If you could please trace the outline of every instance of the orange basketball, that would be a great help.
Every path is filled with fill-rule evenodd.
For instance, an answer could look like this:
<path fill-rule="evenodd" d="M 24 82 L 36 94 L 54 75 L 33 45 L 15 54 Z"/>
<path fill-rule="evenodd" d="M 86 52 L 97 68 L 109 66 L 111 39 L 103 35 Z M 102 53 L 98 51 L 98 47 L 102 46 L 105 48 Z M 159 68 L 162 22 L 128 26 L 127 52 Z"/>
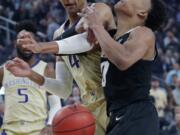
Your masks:
<path fill-rule="evenodd" d="M 95 119 L 91 112 L 87 109 L 86 108 L 79 105 L 70 105 L 63 108 L 59 111 L 56 114 L 53 120 L 52 126 L 53 130 L 53 135 L 94 135 L 95 129 Z"/>

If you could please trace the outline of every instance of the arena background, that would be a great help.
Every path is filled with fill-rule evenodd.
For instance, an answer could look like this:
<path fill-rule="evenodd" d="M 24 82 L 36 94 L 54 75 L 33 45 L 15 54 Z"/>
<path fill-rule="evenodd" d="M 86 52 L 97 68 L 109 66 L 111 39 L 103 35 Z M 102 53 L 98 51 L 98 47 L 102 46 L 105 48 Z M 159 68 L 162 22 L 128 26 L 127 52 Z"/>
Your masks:
<path fill-rule="evenodd" d="M 156 32 L 157 40 L 157 44 L 159 55 L 155 63 L 153 68 L 152 87 L 151 94 L 158 111 L 160 119 L 160 123 L 161 135 L 180 135 L 180 70 L 180 0 L 164 0 L 168 6 L 168 19 L 166 25 L 158 32 Z M 39 41 L 47 41 L 51 40 L 54 32 L 62 23 L 66 18 L 65 12 L 62 6 L 58 0 L 0 0 L 0 65 L 3 65 L 8 59 L 12 59 L 16 54 L 14 47 L 15 42 L 14 38 L 16 35 L 15 31 L 15 27 L 16 23 L 22 20 L 32 20 L 37 25 Z M 76 102 L 81 102 L 80 95 L 78 87 L 74 86 L 72 93 L 68 99 L 64 101 L 64 105 L 69 104 Z M 53 64 L 55 61 L 55 57 L 52 55 L 41 55 L 40 57 L 45 60 Z M 0 96 L 0 115 L 2 120 L 3 114 L 3 96 Z M 118 0 L 97 0 L 96 2 L 101 1 L 113 3 Z M 3 95 L 3 93 L 1 89 L 0 95 Z M 88 2 L 95 2 L 92 0 Z M 1 119 L 0 123 L 2 123 Z M 148 129 L 148 122 L 147 127 Z"/>

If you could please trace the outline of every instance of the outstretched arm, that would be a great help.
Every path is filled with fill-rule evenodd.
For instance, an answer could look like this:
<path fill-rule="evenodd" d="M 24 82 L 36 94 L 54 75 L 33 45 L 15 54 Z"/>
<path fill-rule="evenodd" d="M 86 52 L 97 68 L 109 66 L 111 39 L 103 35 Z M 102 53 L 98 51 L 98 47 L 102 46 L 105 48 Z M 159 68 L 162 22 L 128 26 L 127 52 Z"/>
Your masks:
<path fill-rule="evenodd" d="M 86 18 L 90 27 L 93 31 L 95 35 L 95 36 L 99 43 L 103 53 L 105 54 L 105 56 L 121 70 L 126 70 L 139 60 L 144 59 L 148 52 L 148 56 L 149 56 L 147 59 L 153 59 L 154 55 L 154 51 L 155 39 L 154 33 L 149 29 L 144 27 L 140 27 L 136 29 L 130 34 L 129 38 L 123 45 L 114 40 L 107 32 L 102 24 L 101 20 L 99 20 L 98 16 L 95 9 L 88 7 L 85 13 L 81 15 Z M 148 50 L 151 50 L 151 57 L 150 55 L 150 51 Z"/>
<path fill-rule="evenodd" d="M 44 53 L 63 54 L 76 54 L 85 52 L 89 51 L 94 47 L 90 45 L 94 43 L 94 40 L 91 40 L 92 36 L 91 38 L 86 37 L 88 36 L 86 35 L 90 32 L 86 30 L 88 32 L 81 34 L 77 34 L 77 33 L 74 26 L 68 30 L 64 32 L 61 36 L 58 37 L 54 40 L 58 40 L 58 42 L 54 41 L 53 42 L 41 43 L 37 43 L 27 32 L 21 33 L 18 40 L 16 41 L 20 44 L 23 44 L 25 49 L 27 49 L 35 53 Z M 110 7 L 105 4 L 101 3 L 97 3 L 96 5 L 95 3 L 95 7 L 98 11 L 98 16 L 101 20 L 103 23 L 103 25 L 106 29 L 107 30 L 115 29 L 116 27 L 112 12 L 111 11 Z M 81 21 L 82 23 L 84 22 L 82 21 Z M 105 12 L 100 12 L 103 11 Z"/>
<path fill-rule="evenodd" d="M 56 113 L 61 107 L 60 98 L 58 96 L 50 94 L 51 93 L 47 93 L 47 99 L 49 107 L 48 114 L 48 119 L 46 125 L 46 127 L 45 127 L 41 130 L 40 135 L 51 135 L 53 134 L 52 129 L 52 121 Z M 55 73 L 54 66 L 50 64 L 48 64 L 45 69 L 44 75 L 47 77 L 51 78 L 55 78 Z"/>
<path fill-rule="evenodd" d="M 27 63 L 22 60 L 18 58 L 16 58 L 13 60 L 8 62 L 6 65 L 7 70 L 8 70 L 13 74 L 16 76 L 21 77 L 27 77 L 34 82 L 41 86 L 42 88 L 43 89 L 49 92 L 62 98 L 67 98 L 71 92 L 71 89 L 69 85 L 70 84 L 69 81 L 71 79 L 69 79 L 71 75 L 67 68 L 66 69 L 65 64 L 62 64 L 61 67 L 61 71 L 62 75 L 60 76 L 59 80 L 57 80 L 50 78 L 44 77 L 31 69 Z"/>
<path fill-rule="evenodd" d="M 44 53 L 61 54 L 77 54 L 89 51 L 94 47 L 87 41 L 87 32 L 80 34 L 78 34 L 68 38 L 56 41 L 48 42 L 43 42 L 45 43 L 39 42 L 41 43 L 36 42 L 29 34 L 28 32 L 24 32 L 23 35 L 25 38 L 18 39 L 17 41 L 19 44 L 23 44 L 23 48 L 32 51 L 34 53 Z"/>

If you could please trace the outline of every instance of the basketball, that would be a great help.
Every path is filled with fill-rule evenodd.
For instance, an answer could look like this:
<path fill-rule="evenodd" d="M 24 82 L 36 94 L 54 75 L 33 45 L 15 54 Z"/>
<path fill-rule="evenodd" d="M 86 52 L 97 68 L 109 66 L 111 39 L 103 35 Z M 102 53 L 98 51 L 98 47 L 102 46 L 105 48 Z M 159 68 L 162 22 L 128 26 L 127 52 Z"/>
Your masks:
<path fill-rule="evenodd" d="M 94 135 L 95 129 L 95 119 L 91 112 L 89 110 L 82 106 L 78 105 L 70 105 L 68 106 L 63 108 L 57 112 L 53 120 L 52 127 L 53 131 L 53 135 Z"/>

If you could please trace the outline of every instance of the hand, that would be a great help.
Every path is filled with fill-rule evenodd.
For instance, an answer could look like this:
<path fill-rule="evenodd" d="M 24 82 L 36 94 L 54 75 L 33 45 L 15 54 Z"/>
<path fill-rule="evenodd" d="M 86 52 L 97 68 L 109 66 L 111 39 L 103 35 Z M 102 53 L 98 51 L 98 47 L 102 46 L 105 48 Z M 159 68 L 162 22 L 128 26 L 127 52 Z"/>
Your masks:
<path fill-rule="evenodd" d="M 31 33 L 24 31 L 22 31 L 18 36 L 17 42 L 17 46 L 19 44 L 21 44 L 23 48 L 28 50 L 34 53 L 41 53 L 41 46 L 34 38 Z"/>
<path fill-rule="evenodd" d="M 87 26 L 92 29 L 94 26 L 103 26 L 103 23 L 101 19 L 100 18 L 102 17 L 98 16 L 98 13 L 95 8 L 93 4 L 93 6 L 87 7 L 82 10 L 82 13 L 78 13 L 78 15 L 84 18 L 85 18 L 86 22 L 86 26 Z"/>
<path fill-rule="evenodd" d="M 87 20 L 83 17 L 82 17 L 75 27 L 76 32 L 81 33 L 82 33 L 88 30 L 88 26 L 89 28 Z"/>
<path fill-rule="evenodd" d="M 87 39 L 90 44 L 94 44 L 95 45 L 97 41 L 97 40 L 92 30 L 90 29 L 88 29 L 88 32 Z"/>
<path fill-rule="evenodd" d="M 9 72 L 10 71 L 14 76 L 21 77 L 27 77 L 31 75 L 31 69 L 29 65 L 27 64 L 29 63 L 27 63 L 22 60 L 18 58 L 16 58 L 12 60 L 7 62 L 5 66 Z"/>
<path fill-rule="evenodd" d="M 40 135 L 53 135 L 52 128 L 49 124 L 48 126 L 47 126 L 41 130 Z"/>

